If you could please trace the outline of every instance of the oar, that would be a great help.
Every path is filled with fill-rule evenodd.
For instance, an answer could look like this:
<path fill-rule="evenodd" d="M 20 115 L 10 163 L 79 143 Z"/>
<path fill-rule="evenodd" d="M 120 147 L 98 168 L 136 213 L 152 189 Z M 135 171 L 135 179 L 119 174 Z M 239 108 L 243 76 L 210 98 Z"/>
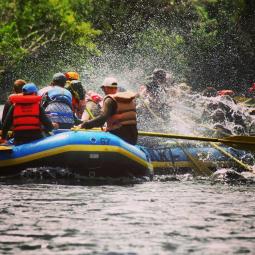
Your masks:
<path fill-rule="evenodd" d="M 240 160 L 235 157 L 230 153 L 228 152 L 224 149 L 216 144 L 212 142 L 209 142 L 209 144 L 215 148 L 223 154 L 234 161 L 240 166 L 245 169 L 253 173 L 254 173 L 252 168 L 253 167 L 244 163 Z M 216 130 L 216 129 L 205 126 L 203 126 L 211 130 Z M 219 131 L 219 133 L 223 134 L 224 135 L 228 135 L 223 131 Z"/>
<path fill-rule="evenodd" d="M 228 145 L 232 147 L 237 147 L 238 149 L 255 151 L 255 136 L 230 136 L 222 138 L 213 138 L 196 136 L 180 135 L 176 134 L 162 133 L 156 132 L 138 131 L 139 136 L 149 136 L 153 137 L 170 138 L 176 139 L 191 140 L 201 141 L 208 142 L 215 142 L 222 143 Z M 71 130 L 76 131 L 88 131 L 90 130 L 89 129 L 85 129 L 74 127 L 75 128 L 71 128 Z M 92 131 L 100 131 L 100 129 L 98 128 L 92 128 L 94 129 L 90 129 Z"/>
<path fill-rule="evenodd" d="M 177 142 L 175 143 L 181 148 L 184 153 L 188 158 L 194 166 L 194 170 L 195 170 L 197 175 L 210 176 L 212 173 L 212 171 L 205 165 L 203 161 L 200 160 L 195 156 L 188 152 L 188 150 L 181 144 Z"/>
<path fill-rule="evenodd" d="M 192 136 L 173 134 L 165 133 L 151 132 L 139 131 L 138 134 L 142 136 L 149 136 L 156 137 L 169 138 L 180 139 L 189 140 L 193 140 L 209 142 L 217 142 L 229 145 L 234 147 L 238 147 L 240 149 L 255 151 L 255 136 L 230 136 L 222 138 L 213 138 L 196 136 Z"/>
<path fill-rule="evenodd" d="M 150 136 L 157 137 L 170 138 L 179 139 L 194 140 L 212 142 L 218 142 L 233 146 L 234 147 L 238 147 L 236 148 L 241 149 L 255 151 L 255 136 L 230 136 L 222 138 L 213 138 L 194 136 L 188 136 L 172 134 L 160 133 L 156 132 L 152 132 L 138 131 L 138 134 L 142 136 Z M 75 128 L 72 130 L 80 130 L 76 128 Z M 92 113 L 91 112 L 92 117 L 94 117 Z M 149 106 L 146 107 L 150 108 Z"/>
<path fill-rule="evenodd" d="M 12 151 L 13 146 L 11 145 L 6 145 L 0 144 L 0 151 Z"/>
<path fill-rule="evenodd" d="M 223 154 L 228 157 L 234 161 L 240 166 L 249 171 L 253 173 L 255 173 L 255 172 L 253 172 L 252 166 L 250 166 L 244 163 L 240 160 L 239 160 L 231 154 L 229 153 L 225 150 L 216 144 L 212 143 L 209 144 L 211 145 L 218 150 Z"/>

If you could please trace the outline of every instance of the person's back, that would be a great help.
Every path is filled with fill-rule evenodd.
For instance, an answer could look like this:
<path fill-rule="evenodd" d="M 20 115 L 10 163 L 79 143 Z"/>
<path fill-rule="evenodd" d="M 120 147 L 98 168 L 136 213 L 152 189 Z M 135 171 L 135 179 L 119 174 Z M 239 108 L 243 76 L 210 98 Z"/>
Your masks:
<path fill-rule="evenodd" d="M 85 109 L 82 115 L 82 116 L 81 120 L 84 121 L 90 120 L 100 115 L 102 107 L 103 99 L 100 95 L 92 91 L 88 91 L 86 95 L 85 102 Z"/>
<path fill-rule="evenodd" d="M 66 89 L 64 88 L 66 81 L 65 75 L 61 73 L 56 73 L 53 77 L 52 85 L 50 89 L 44 94 L 42 104 L 44 108 L 46 113 L 53 123 L 58 123 L 60 129 L 61 128 L 67 128 L 67 129 L 71 128 L 74 124 L 74 115 L 72 109 L 72 96 L 70 92 Z"/>
<path fill-rule="evenodd" d="M 79 79 L 79 74 L 76 72 L 68 72 L 64 74 L 66 75 L 67 81 L 65 87 L 65 88 L 71 92 L 72 96 L 72 108 L 74 113 L 76 117 L 80 119 L 84 110 L 85 106 L 85 90 L 82 85 L 81 81 Z"/>
<path fill-rule="evenodd" d="M 3 131 L 2 138 L 5 139 L 7 138 L 7 134 L 11 127 L 14 134 L 14 138 L 15 144 L 21 144 L 45 137 L 44 130 L 47 132 L 51 131 L 54 128 L 52 123 L 47 117 L 43 109 L 40 105 L 41 97 L 37 95 L 37 88 L 32 82 L 23 86 L 23 95 L 12 95 L 10 98 L 12 105 L 9 110 L 4 123 L 3 124 Z M 44 127 L 43 131 L 42 127 Z"/>

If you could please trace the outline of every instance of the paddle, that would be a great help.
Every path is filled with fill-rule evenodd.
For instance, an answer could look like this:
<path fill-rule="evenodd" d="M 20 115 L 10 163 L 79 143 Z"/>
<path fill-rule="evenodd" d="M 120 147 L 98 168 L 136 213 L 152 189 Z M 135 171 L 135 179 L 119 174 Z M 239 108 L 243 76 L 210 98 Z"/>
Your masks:
<path fill-rule="evenodd" d="M 253 170 L 251 166 L 244 163 L 240 160 L 235 157 L 230 153 L 228 152 L 223 148 L 219 146 L 215 143 L 213 142 L 209 142 L 209 144 L 215 148 L 223 154 L 237 163 L 238 165 L 247 170 L 253 172 Z M 216 131 L 220 133 L 225 136 L 229 136 L 230 135 L 221 130 L 218 130 L 214 128 L 212 128 L 202 124 L 198 124 L 199 126 L 207 128 L 209 130 Z M 186 122 L 182 121 L 184 125 L 186 124 L 184 123 Z"/>
<path fill-rule="evenodd" d="M 255 151 L 255 136 L 230 136 L 222 138 L 214 138 L 195 136 L 191 136 L 174 134 L 164 133 L 154 132 L 138 131 L 139 136 L 149 136 L 153 137 L 170 138 L 176 139 L 193 140 L 209 142 L 215 142 L 222 143 L 228 145 L 232 147 L 235 147 L 242 150 L 248 150 Z M 90 130 L 88 129 L 83 129 L 75 127 L 70 130 L 77 131 L 88 131 Z M 92 131 L 100 131 L 100 129 L 98 128 L 92 128 L 94 129 L 89 129 Z"/>
<path fill-rule="evenodd" d="M 195 136 L 191 136 L 172 134 L 165 133 L 151 132 L 139 131 L 138 134 L 142 136 L 149 136 L 167 138 L 182 139 L 189 140 L 193 140 L 209 142 L 218 142 L 235 147 L 239 149 L 255 151 L 255 136 L 230 136 L 222 138 L 214 138 Z"/>
<path fill-rule="evenodd" d="M 193 140 L 201 141 L 214 142 L 218 142 L 235 147 L 239 149 L 255 151 L 255 136 L 229 136 L 222 138 L 213 138 L 194 136 L 189 136 L 172 134 L 160 133 L 156 132 L 152 132 L 138 131 L 138 134 L 142 136 L 150 136 L 168 138 L 180 139 Z M 84 130 L 85 129 L 80 129 L 76 127 L 71 130 L 76 130 L 76 131 L 80 130 Z M 147 108 L 153 113 L 154 113 L 147 104 L 145 104 Z M 92 120 L 94 118 L 93 114 L 91 113 Z M 142 101 L 145 103 L 145 102 L 142 97 Z"/>
<path fill-rule="evenodd" d="M 12 147 L 14 146 L 10 145 L 1 145 L 0 143 L 0 151 L 12 151 Z"/>

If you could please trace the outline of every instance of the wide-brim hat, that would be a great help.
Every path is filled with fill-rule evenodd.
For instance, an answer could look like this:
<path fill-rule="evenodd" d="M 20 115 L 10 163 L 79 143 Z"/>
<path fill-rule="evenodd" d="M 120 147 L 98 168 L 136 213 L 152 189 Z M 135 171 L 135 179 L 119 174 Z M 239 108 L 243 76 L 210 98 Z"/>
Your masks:
<path fill-rule="evenodd" d="M 108 77 L 106 78 L 105 78 L 101 86 L 101 88 L 104 87 L 108 87 L 117 88 L 118 86 L 118 82 L 116 78 L 112 77 Z"/>

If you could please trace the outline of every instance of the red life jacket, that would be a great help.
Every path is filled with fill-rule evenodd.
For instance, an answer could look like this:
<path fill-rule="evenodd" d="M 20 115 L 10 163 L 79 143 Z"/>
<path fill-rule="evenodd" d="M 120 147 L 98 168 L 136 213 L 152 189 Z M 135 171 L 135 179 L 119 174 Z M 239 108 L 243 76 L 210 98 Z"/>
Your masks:
<path fill-rule="evenodd" d="M 113 99 L 117 104 L 117 109 L 116 113 L 107 120 L 107 129 L 108 131 L 117 129 L 121 127 L 121 126 L 130 125 L 135 125 L 137 124 L 136 115 L 136 107 L 135 100 L 136 94 L 131 92 L 117 92 L 119 93 L 108 95 L 106 96 L 104 100 L 109 97 Z"/>
<path fill-rule="evenodd" d="M 11 102 L 11 98 L 15 96 L 22 96 L 24 94 L 22 93 L 16 93 L 18 94 L 14 93 L 12 94 L 10 94 L 8 98 Z"/>
<path fill-rule="evenodd" d="M 12 130 L 14 131 L 27 130 L 41 130 L 41 123 L 39 118 L 40 112 L 40 106 L 41 96 L 33 95 L 11 95 L 10 100 L 14 106 L 13 119 L 13 126 Z"/>
<path fill-rule="evenodd" d="M 233 96 L 235 94 L 233 90 L 220 90 L 219 92 L 218 90 L 218 95 L 221 96 L 230 95 L 228 96 Z"/>
<path fill-rule="evenodd" d="M 248 92 L 253 93 L 255 92 L 255 82 L 254 84 L 253 82 L 252 87 L 251 86 L 248 90 Z"/>

